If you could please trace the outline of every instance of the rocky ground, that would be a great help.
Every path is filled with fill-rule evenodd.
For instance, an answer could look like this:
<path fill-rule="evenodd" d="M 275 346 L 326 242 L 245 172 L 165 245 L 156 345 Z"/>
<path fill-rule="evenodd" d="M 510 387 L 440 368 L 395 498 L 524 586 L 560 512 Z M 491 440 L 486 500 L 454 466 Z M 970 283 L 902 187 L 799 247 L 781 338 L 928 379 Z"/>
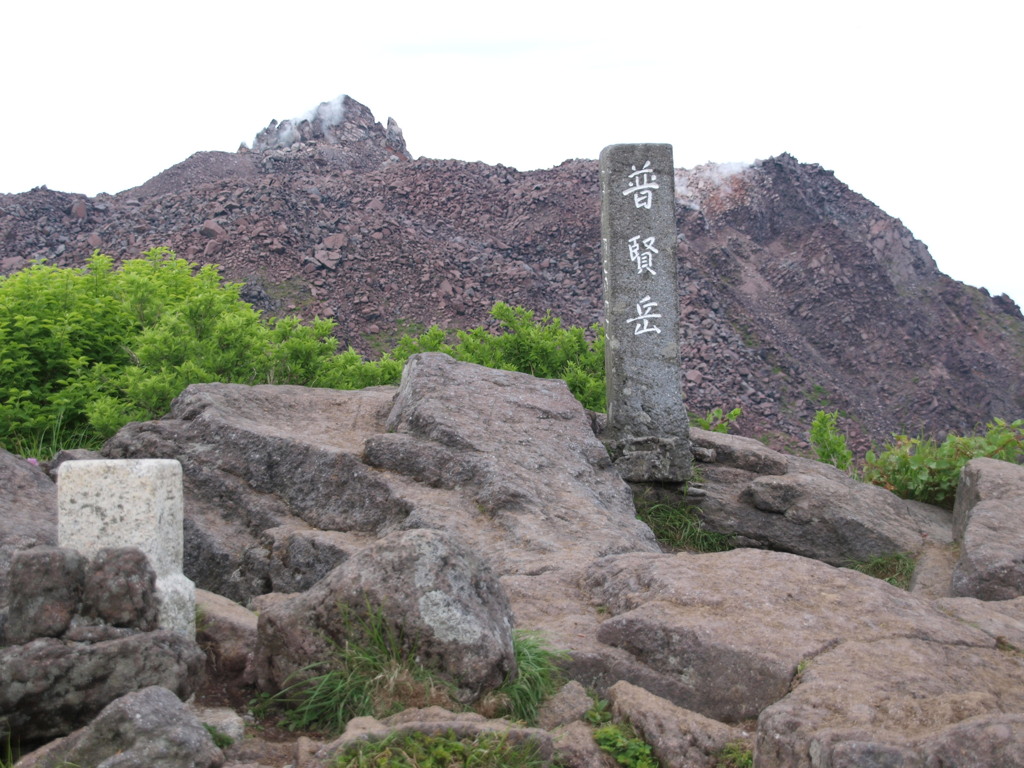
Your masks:
<path fill-rule="evenodd" d="M 246 298 L 271 314 L 292 313 L 332 317 L 343 340 L 368 354 L 387 347 L 398 334 L 436 323 L 453 329 L 491 323 L 488 310 L 499 299 L 586 326 L 602 320 L 597 162 L 573 159 L 549 170 L 522 172 L 507 167 L 409 156 L 397 124 L 379 125 L 367 108 L 347 98 L 342 121 L 270 125 L 247 151 L 198 153 L 133 190 L 92 198 L 39 188 L 19 195 L 0 195 L 0 272 L 10 272 L 40 258 L 57 265 L 80 265 L 95 248 L 122 260 L 154 246 L 168 246 L 196 263 L 219 263 L 228 279 L 246 282 Z M 901 430 L 941 435 L 948 430 L 970 430 L 996 416 L 1012 420 L 1024 412 L 1024 318 L 1008 296 L 993 297 L 941 275 L 924 246 L 901 224 L 820 167 L 783 154 L 745 167 L 709 165 L 676 172 L 683 343 L 681 365 L 690 411 L 743 407 L 739 431 L 791 450 L 800 449 L 816 409 L 839 409 L 859 449 Z"/>
<path fill-rule="evenodd" d="M 130 579 L 99 579 L 106 565 L 55 547 L 55 486 L 40 467 L 0 453 L 0 570 L 7 593 L 0 595 L 0 723 L 47 746 L 25 757 L 19 768 L 101 763 L 118 753 L 117 764 L 325 768 L 349 742 L 401 731 L 502 732 L 536 744 L 541 754 L 575 768 L 607 765 L 584 718 L 594 692 L 649 742 L 663 766 L 711 766 L 727 743 L 753 745 L 757 768 L 801 766 L 1024 766 L 1024 543 L 1019 522 L 1024 503 L 1024 471 L 1015 465 L 979 458 L 965 468 L 954 512 L 904 501 L 817 462 L 777 452 L 750 438 L 693 430 L 705 494 L 685 496 L 686 488 L 631 488 L 619 478 L 598 437 L 602 420 L 582 409 L 563 383 L 456 362 L 442 354 L 413 357 L 400 386 L 345 392 L 285 386 L 193 385 L 178 399 L 166 419 L 124 427 L 102 450 L 107 459 L 174 458 L 182 463 L 185 501 L 185 573 L 198 584 L 202 649 L 153 628 L 148 573 L 131 551 L 110 553 Z M 530 728 L 472 713 L 454 714 L 425 702 L 389 718 L 352 720 L 341 737 L 260 732 L 242 718 L 252 693 L 277 691 L 289 675 L 319 660 L 353 631 L 338 605 L 356 611 L 370 604 L 418 642 L 419 659 L 455 684 L 464 702 L 479 701 L 516 665 L 510 652 L 512 628 L 535 630 L 569 654 L 563 665 L 569 681 Z M 676 502 L 699 503 L 708 526 L 732 533 L 741 548 L 710 554 L 664 552 L 634 513 L 633 493 L 653 490 Z M 920 564 L 910 592 L 838 565 L 895 551 L 912 553 Z M 204 703 L 231 703 L 227 712 L 189 711 L 179 701 L 198 689 Z M 201 723 L 215 723 L 240 739 L 221 752 Z M 45 467 L 59 476 L 61 463 L 92 456 L 73 452 Z"/>

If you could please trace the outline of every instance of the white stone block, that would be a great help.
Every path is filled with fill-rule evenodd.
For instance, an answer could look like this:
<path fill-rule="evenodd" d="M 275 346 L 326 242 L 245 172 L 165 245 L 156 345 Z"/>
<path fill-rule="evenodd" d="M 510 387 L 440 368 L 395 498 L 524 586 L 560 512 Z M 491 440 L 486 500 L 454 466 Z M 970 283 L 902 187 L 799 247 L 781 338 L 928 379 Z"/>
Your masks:
<path fill-rule="evenodd" d="M 194 583 L 182 574 L 182 573 L 156 578 L 156 590 L 160 600 L 160 612 L 159 621 L 161 628 L 183 632 L 187 637 L 194 638 L 196 629 L 195 624 L 196 604 Z"/>
<path fill-rule="evenodd" d="M 74 549 L 91 558 L 107 547 L 137 547 L 146 555 L 157 576 L 157 592 L 161 599 L 160 626 L 194 636 L 194 585 L 182 574 L 183 554 L 183 498 L 181 465 L 177 460 L 157 459 L 136 459 L 132 460 L 86 460 L 64 462 L 58 469 L 58 545 Z"/>

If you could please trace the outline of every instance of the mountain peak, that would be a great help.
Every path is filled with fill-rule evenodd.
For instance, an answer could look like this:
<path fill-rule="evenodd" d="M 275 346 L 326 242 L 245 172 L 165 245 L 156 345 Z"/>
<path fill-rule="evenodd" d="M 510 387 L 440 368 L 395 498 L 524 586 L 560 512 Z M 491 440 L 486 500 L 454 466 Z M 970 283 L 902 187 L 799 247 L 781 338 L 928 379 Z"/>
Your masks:
<path fill-rule="evenodd" d="M 346 95 L 341 95 L 332 100 L 323 102 L 303 115 L 279 122 L 275 119 L 254 138 L 252 152 L 264 152 L 289 148 L 298 143 L 317 143 L 337 145 L 364 146 L 369 145 L 385 152 L 387 156 L 408 160 L 412 159 L 406 147 L 401 129 L 392 118 L 388 118 L 386 129 L 376 122 L 372 113 L 366 106 Z"/>

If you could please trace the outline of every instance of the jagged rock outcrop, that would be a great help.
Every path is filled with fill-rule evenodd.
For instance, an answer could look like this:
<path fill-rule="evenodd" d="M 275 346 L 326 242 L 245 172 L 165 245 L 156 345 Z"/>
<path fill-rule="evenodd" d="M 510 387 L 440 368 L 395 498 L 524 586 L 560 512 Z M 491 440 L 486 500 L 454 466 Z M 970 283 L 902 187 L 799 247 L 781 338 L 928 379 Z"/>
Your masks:
<path fill-rule="evenodd" d="M 0 643 L 0 733 L 14 734 L 25 743 L 63 735 L 85 725 L 113 700 L 147 686 L 163 686 L 184 699 L 193 694 L 202 680 L 203 654 L 193 640 L 180 634 L 157 629 L 158 611 L 155 574 L 142 552 L 134 548 L 103 549 L 91 561 L 72 549 L 40 546 L 17 551 L 11 563 L 11 598 L 5 642 Z"/>
<path fill-rule="evenodd" d="M 321 106 L 305 120 L 272 123 L 256 140 L 252 151 L 198 153 L 133 190 L 91 198 L 40 188 L 20 195 L 0 195 L 0 273 L 22 268 L 38 257 L 59 265 L 80 265 L 96 247 L 121 260 L 165 244 L 192 261 L 221 264 L 227 278 L 246 282 L 245 297 L 273 315 L 292 312 L 334 318 L 342 341 L 366 352 L 389 344 L 398 332 L 434 322 L 446 327 L 495 326 L 487 312 L 500 299 L 586 326 L 602 319 L 597 166 L 593 161 L 573 160 L 551 169 L 531 172 L 454 160 L 410 159 L 397 126 L 376 124 L 368 109 L 348 97 Z M 938 272 L 925 247 L 903 226 L 820 167 L 784 154 L 743 167 L 712 165 L 677 172 L 682 354 L 685 390 L 690 413 L 742 406 L 739 430 L 791 451 L 805 444 L 808 426 L 817 408 L 848 413 L 842 423 L 860 449 L 899 430 L 935 433 L 970 430 L 997 415 L 1012 421 L 1024 412 L 1024 320 L 1014 302 L 957 283 Z"/>
<path fill-rule="evenodd" d="M 401 130 L 395 121 L 389 117 L 386 129 L 382 130 L 367 107 L 343 94 L 332 101 L 322 103 L 304 117 L 284 121 L 279 124 L 276 120 L 258 134 L 253 143 L 252 151 L 258 153 L 289 148 L 298 143 L 316 143 L 330 145 L 344 145 L 344 151 L 325 154 L 331 158 L 351 161 L 345 167 L 373 168 L 392 159 L 411 160 Z"/>
<path fill-rule="evenodd" d="M 348 392 L 284 386 L 194 385 L 177 398 L 167 419 L 126 426 L 103 447 L 107 458 L 175 457 L 182 463 L 186 503 L 185 572 L 199 586 L 243 602 L 260 593 L 307 587 L 358 550 L 391 531 L 419 527 L 451 531 L 467 543 L 500 575 L 520 579 L 527 594 L 541 589 L 534 582 L 564 578 L 595 556 L 625 551 L 658 551 L 650 530 L 635 519 L 630 490 L 614 470 L 585 413 L 563 382 L 459 363 L 440 353 L 415 356 L 405 370 L 401 387 L 384 387 Z M 566 552 L 556 569 L 551 569 L 550 553 Z M 286 574 L 284 587 L 275 582 L 278 573 Z"/>

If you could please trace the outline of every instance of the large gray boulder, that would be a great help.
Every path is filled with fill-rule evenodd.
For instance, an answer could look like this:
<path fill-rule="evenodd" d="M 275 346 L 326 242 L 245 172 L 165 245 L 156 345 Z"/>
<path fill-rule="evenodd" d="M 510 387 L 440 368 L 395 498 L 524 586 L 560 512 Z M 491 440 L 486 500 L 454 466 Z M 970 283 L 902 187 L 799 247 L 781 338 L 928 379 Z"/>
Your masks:
<path fill-rule="evenodd" d="M 403 520 L 410 509 L 358 459 L 364 437 L 382 428 L 394 394 L 394 388 L 344 391 L 287 386 L 206 385 L 190 385 L 173 403 L 170 413 L 162 420 L 127 425 L 103 447 L 106 458 L 174 458 L 182 464 L 185 507 L 184 572 L 197 586 L 244 603 L 251 597 L 278 588 L 271 582 L 268 549 L 260 535 L 269 529 L 288 525 L 325 530 L 370 533 Z M 314 562 L 310 567 L 327 571 L 337 563 Z"/>
<path fill-rule="evenodd" d="M 953 571 L 952 594 L 956 596 L 973 597 L 984 600 L 1007 600 L 1024 595 L 1024 468 L 1018 465 L 986 458 L 969 460 L 962 471 L 954 507 L 954 535 L 960 546 L 960 557 Z"/>
<path fill-rule="evenodd" d="M 405 642 L 406 648 L 415 648 L 418 662 L 441 673 L 460 689 L 467 701 L 495 688 L 516 671 L 512 642 L 511 608 L 503 588 L 487 566 L 446 533 L 427 529 L 394 533 L 354 555 L 305 593 L 273 602 L 259 617 L 255 664 L 259 684 L 264 690 L 275 691 L 299 680 L 308 666 L 331 660 L 333 647 L 368 642 L 359 629 L 370 611 L 378 611 L 386 626 Z"/>
<path fill-rule="evenodd" d="M 64 735 L 86 724 L 112 701 L 128 693 L 153 685 L 171 689 L 181 700 L 190 697 L 202 680 L 204 654 L 194 642 L 177 633 L 163 630 L 136 634 L 90 644 L 64 641 L 54 638 L 40 638 L 25 644 L 0 649 L 0 731 L 6 721 L 7 729 L 26 741 L 46 739 Z"/>
<path fill-rule="evenodd" d="M 731 534 L 745 546 L 756 546 L 798 554 L 839 566 L 895 553 L 917 554 L 930 544 L 948 543 L 951 539 L 951 520 L 948 512 L 916 502 L 905 500 L 882 488 L 857 481 L 834 467 L 817 461 L 779 454 L 751 439 L 693 429 L 694 444 L 703 450 L 704 463 L 699 465 L 707 496 L 700 500 L 700 515 L 711 530 Z"/>
<path fill-rule="evenodd" d="M 0 448 L 0 611 L 8 605 L 9 576 L 11 559 L 17 550 L 43 545 L 55 545 L 57 541 L 57 507 L 56 486 L 39 467 Z"/>
<path fill-rule="evenodd" d="M 107 705 L 90 724 L 23 757 L 18 763 L 18 768 L 64 768 L 71 766 L 98 768 L 217 768 L 223 764 L 224 756 L 205 727 L 170 690 L 160 687 L 148 687 L 136 692 L 126 694 Z"/>
<path fill-rule="evenodd" d="M 880 580 L 799 556 L 749 549 L 702 555 L 619 555 L 598 560 L 588 569 L 583 586 L 608 616 L 597 626 L 596 637 L 603 645 L 628 653 L 627 661 L 605 652 L 606 668 L 592 661 L 598 688 L 623 678 L 683 707 L 722 721 L 734 722 L 757 716 L 761 710 L 784 697 L 800 666 L 840 642 L 907 637 L 941 643 L 993 648 L 992 637 L 948 616 L 923 601 Z"/>
<path fill-rule="evenodd" d="M 756 749 L 758 768 L 859 768 L 863 766 L 993 766 L 1004 768 L 1024 767 L 1024 664 L 1017 652 L 904 637 L 866 641 L 848 641 L 814 658 L 801 673 L 791 694 L 764 710 L 759 718 Z"/>
<path fill-rule="evenodd" d="M 457 362 L 442 353 L 413 355 L 404 371 L 401 386 L 342 391 L 283 386 L 194 385 L 184 390 L 163 420 L 125 426 L 103 449 L 108 458 L 176 458 L 182 463 L 185 498 L 185 574 L 201 587 L 243 603 L 264 592 L 306 589 L 357 550 L 400 528 L 437 528 L 456 534 L 500 575 L 531 581 L 524 594 L 552 589 L 530 580 L 569 582 L 595 556 L 630 551 L 659 551 L 650 530 L 635 518 L 629 487 L 617 475 L 585 412 L 563 382 Z"/>

